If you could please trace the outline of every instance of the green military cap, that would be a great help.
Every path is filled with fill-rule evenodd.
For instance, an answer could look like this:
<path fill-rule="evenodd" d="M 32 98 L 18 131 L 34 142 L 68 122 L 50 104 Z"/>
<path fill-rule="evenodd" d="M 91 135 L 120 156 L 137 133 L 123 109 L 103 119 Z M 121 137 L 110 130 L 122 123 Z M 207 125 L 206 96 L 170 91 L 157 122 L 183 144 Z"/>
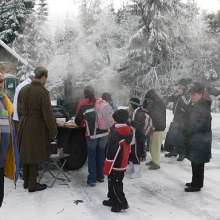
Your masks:
<path fill-rule="evenodd" d="M 35 68 L 37 69 L 34 70 L 35 75 L 40 75 L 38 74 L 46 73 L 47 75 L 48 71 L 45 67 L 41 66 L 39 66 Z"/>

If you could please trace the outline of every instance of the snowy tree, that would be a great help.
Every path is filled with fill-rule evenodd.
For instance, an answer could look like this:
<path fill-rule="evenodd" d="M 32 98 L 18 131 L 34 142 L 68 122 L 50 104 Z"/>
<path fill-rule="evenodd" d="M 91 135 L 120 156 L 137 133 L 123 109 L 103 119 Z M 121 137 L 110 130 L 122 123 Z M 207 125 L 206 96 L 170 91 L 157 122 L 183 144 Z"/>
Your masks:
<path fill-rule="evenodd" d="M 117 21 L 118 25 L 122 31 L 121 31 L 123 34 L 120 39 L 119 43 L 117 47 L 120 48 L 122 48 L 128 44 L 130 37 L 138 31 L 139 21 L 140 17 L 138 14 L 134 13 L 133 12 L 133 6 L 128 5 L 130 4 L 125 5 L 123 4 L 121 8 L 118 9 L 117 14 Z"/>
<path fill-rule="evenodd" d="M 189 2 L 185 7 L 183 11 L 185 13 L 182 17 L 181 24 L 182 31 L 181 29 L 183 43 L 181 45 L 184 50 L 181 56 L 187 61 L 179 66 L 179 71 L 182 76 L 187 76 L 194 81 L 201 81 L 205 82 L 211 79 L 215 80 L 217 76 L 216 70 L 214 67 L 214 63 L 219 62 L 219 58 L 214 49 L 219 47 L 215 39 L 211 38 L 208 29 L 208 24 L 204 20 L 202 15 L 198 13 L 198 9 L 192 3 L 190 6 Z"/>
<path fill-rule="evenodd" d="M 68 14 L 63 21 L 59 21 L 59 26 L 55 32 L 55 36 L 56 54 L 50 63 L 49 68 L 53 70 L 54 76 L 58 73 L 62 72 L 62 81 L 58 81 L 56 76 L 51 80 L 56 80 L 62 87 L 62 82 L 67 80 L 72 83 L 74 87 L 83 86 L 88 83 L 93 84 L 98 84 L 99 92 L 107 91 L 118 97 L 122 100 L 124 96 L 129 94 L 124 86 L 119 86 L 120 82 L 115 69 L 118 65 L 126 52 L 124 46 L 128 43 L 130 35 L 136 31 L 138 22 L 137 16 L 131 16 L 127 18 L 126 13 L 121 13 L 120 22 L 112 4 L 104 4 L 104 2 L 98 1 L 80 1 L 81 11 L 77 21 L 74 17 Z"/>
<path fill-rule="evenodd" d="M 113 59 L 114 52 L 117 48 L 120 43 L 119 42 L 124 34 L 122 33 L 123 29 L 121 28 L 120 27 L 116 21 L 116 15 L 111 5 L 105 8 L 104 8 L 97 19 L 97 20 L 93 27 L 92 26 L 89 30 L 91 34 L 87 39 L 93 42 L 94 42 L 97 48 L 100 52 L 101 53 L 106 65 L 109 66 L 111 63 L 112 57 Z"/>
<path fill-rule="evenodd" d="M 82 33 L 84 37 L 84 42 L 81 43 L 81 51 L 80 55 L 82 63 L 85 71 L 82 73 L 81 78 L 88 79 L 86 80 L 97 78 L 97 74 L 99 74 L 105 66 L 106 64 L 110 62 L 110 57 L 106 48 L 106 38 L 103 34 L 104 32 L 103 30 L 106 29 L 106 24 L 102 27 L 102 34 L 99 29 L 101 22 L 102 16 L 107 15 L 103 13 L 104 7 L 104 0 L 84 0 L 80 2 L 79 13 L 78 18 L 82 28 Z M 107 21 L 110 22 L 110 20 Z"/>
<path fill-rule="evenodd" d="M 49 23 L 47 22 L 48 16 L 48 5 L 46 1 L 47 0 L 39 0 L 38 7 L 36 8 L 36 12 L 37 16 L 33 26 L 33 31 L 32 36 L 34 40 L 34 56 L 33 58 L 34 62 L 34 66 L 42 65 L 46 65 L 48 62 L 53 52 L 53 43 L 50 34 L 51 33 Z"/>
<path fill-rule="evenodd" d="M 207 34 L 209 37 L 209 41 L 214 42 L 212 45 L 212 47 L 210 49 L 210 54 L 212 54 L 216 58 L 212 60 L 212 64 L 215 70 L 219 70 L 220 68 L 220 64 L 219 60 L 220 54 L 220 34 L 219 36 L 220 30 L 220 10 L 215 13 L 209 13 L 205 12 L 203 13 L 204 19 L 207 24 L 207 31 L 206 29 Z M 216 82 L 213 82 L 212 77 L 208 77 L 212 80 L 209 80 L 209 84 L 218 84 L 214 86 L 217 87 L 215 86 L 219 87 L 220 86 L 218 82 L 218 80 L 213 80 Z M 215 71 L 218 76 L 218 78 L 220 77 L 220 73 L 219 71 Z"/>
<path fill-rule="evenodd" d="M 81 0 L 80 2 L 79 11 L 79 15 L 78 17 L 83 28 L 86 34 L 90 34 L 91 27 L 95 24 L 97 20 L 100 15 L 101 11 L 102 13 L 103 0 Z"/>
<path fill-rule="evenodd" d="M 17 37 L 12 47 L 24 58 L 28 61 L 29 65 L 33 68 L 40 65 L 47 65 L 47 64 L 53 53 L 53 43 L 49 34 L 50 33 L 49 29 L 50 29 L 48 22 L 47 24 L 48 8 L 47 4 L 45 0 L 39 0 L 35 12 L 29 15 L 28 19 L 25 24 L 24 32 L 22 36 Z M 23 75 L 27 73 L 29 67 L 24 67 L 26 66 L 22 65 L 17 68 L 19 69 L 18 74 L 19 79 Z"/>
<path fill-rule="evenodd" d="M 39 22 L 44 23 L 46 21 L 47 21 L 49 13 L 49 11 L 48 4 L 46 0 L 37 0 L 39 1 L 38 4 L 37 13 L 37 17 L 39 20 Z"/>
<path fill-rule="evenodd" d="M 169 49 L 172 44 L 169 38 L 169 31 L 167 27 L 169 27 L 171 22 L 171 14 L 175 14 L 174 7 L 174 1 L 144 1 L 141 0 L 137 1 L 133 1 L 133 12 L 140 16 L 139 30 L 132 36 L 128 45 L 129 54 L 122 67 L 120 72 L 122 81 L 126 84 L 130 85 L 133 95 L 139 95 L 145 91 L 150 86 L 155 85 L 153 86 L 158 87 L 162 82 L 164 74 L 167 68 L 169 56 Z"/>
<path fill-rule="evenodd" d="M 76 68 L 77 64 L 77 60 L 81 57 L 80 52 L 81 45 L 82 45 L 84 41 L 83 39 L 83 35 L 81 35 L 81 28 L 78 23 L 77 24 L 74 17 L 73 19 L 70 15 L 66 15 L 63 21 L 61 21 L 61 25 L 56 29 L 55 34 L 55 38 L 56 56 L 63 62 L 62 65 L 63 72 L 67 72 L 66 73 L 63 78 L 69 81 L 75 81 L 75 78 L 77 74 L 77 70 Z"/>
<path fill-rule="evenodd" d="M 172 90 L 173 86 L 180 77 L 187 77 L 195 79 L 201 78 L 201 76 L 207 77 L 215 75 L 211 60 L 215 57 L 210 52 L 210 47 L 207 47 L 209 40 L 205 32 L 206 28 L 203 20 L 199 17 L 197 7 L 189 1 L 186 5 L 177 0 L 160 0 L 154 1 L 150 0 L 146 1 L 139 0 L 135 0 L 133 4 L 133 11 L 137 13 L 140 17 L 140 22 L 139 29 L 131 38 L 127 48 L 128 48 L 129 54 L 127 58 L 122 64 L 120 71 L 121 78 L 123 83 L 130 85 L 132 94 L 140 96 L 144 94 L 149 88 L 155 88 L 160 93 L 164 93 L 170 90 Z"/>
<path fill-rule="evenodd" d="M 215 64 L 218 60 L 214 48 L 218 47 L 210 37 L 207 26 L 193 1 L 188 0 L 187 4 L 183 4 L 180 0 L 133 0 L 131 5 L 124 5 L 116 14 L 113 5 L 105 6 L 104 1 L 98 0 L 84 0 L 80 2 L 80 10 L 78 21 L 73 17 L 68 16 L 60 23 L 60 27 L 55 31 L 55 37 L 56 53 L 49 65 L 54 75 L 62 73 L 63 78 L 62 81 L 67 80 L 77 86 L 84 85 L 90 83 L 98 84 L 105 89 L 109 88 L 114 94 L 119 88 L 118 84 L 122 82 L 123 91 L 126 91 L 126 95 L 121 91 L 117 93 L 124 96 L 135 95 L 140 97 L 150 88 L 155 88 L 161 94 L 169 93 L 173 92 L 174 86 L 179 79 L 183 77 L 193 80 L 207 79 L 216 78 L 216 73 Z M 130 88 L 132 94 L 129 94 L 125 88 Z M 114 71 L 118 69 L 118 74 Z M 58 78 L 53 76 L 54 80 Z"/>
<path fill-rule="evenodd" d="M 14 40 L 18 35 L 23 33 L 24 27 L 25 22 L 27 18 L 35 4 L 35 0 L 10 0 L 8 1 L 1 1 L 0 4 L 0 39 L 2 40 L 7 44 L 12 43 Z"/>
<path fill-rule="evenodd" d="M 26 77 L 27 79 L 28 74 L 34 67 L 33 52 L 34 54 L 34 43 L 35 43 L 33 38 L 31 35 L 33 31 L 33 28 L 34 22 L 36 18 L 34 14 L 30 14 L 27 20 L 26 21 L 26 27 L 24 30 L 22 35 L 18 35 L 15 39 L 12 45 L 12 48 L 26 60 L 29 65 L 27 66 L 21 63 L 17 66 L 17 67 L 18 70 L 16 75 L 19 79 L 24 80 Z"/>

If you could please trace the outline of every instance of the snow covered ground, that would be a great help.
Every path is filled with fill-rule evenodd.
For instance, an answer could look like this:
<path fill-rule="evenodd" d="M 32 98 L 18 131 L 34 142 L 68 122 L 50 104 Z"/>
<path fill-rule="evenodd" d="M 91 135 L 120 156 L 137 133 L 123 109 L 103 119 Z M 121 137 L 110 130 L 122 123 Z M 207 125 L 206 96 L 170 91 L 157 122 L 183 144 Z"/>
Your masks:
<path fill-rule="evenodd" d="M 191 169 L 190 162 L 186 159 L 182 162 L 177 162 L 175 158 L 164 158 L 165 152 L 161 152 L 161 169 L 152 171 L 148 169 L 144 162 L 141 164 L 142 168 L 142 178 L 130 180 L 126 174 L 124 181 L 124 190 L 130 206 L 130 208 L 120 213 L 112 213 L 109 207 L 102 206 L 102 201 L 106 199 L 107 189 L 107 180 L 103 183 L 98 183 L 96 187 L 90 187 L 86 184 L 87 168 L 87 163 L 79 170 L 65 172 L 72 181 L 65 186 L 62 181 L 58 180 L 53 187 L 40 192 L 31 193 L 23 189 L 23 181 L 19 180 L 15 189 L 12 181 L 5 179 L 5 198 L 0 213 L 0 220 L 11 220 L 15 219 L 30 220 L 68 220 L 72 219 L 76 220 L 80 219 L 89 220 L 111 220 L 115 218 L 122 220 L 132 219 L 145 220 L 220 220 L 219 206 L 220 198 L 220 145 L 219 141 L 220 125 L 220 114 L 213 114 L 213 120 L 212 124 L 213 134 L 213 142 L 212 149 L 213 157 L 210 163 L 205 165 L 205 179 L 204 186 L 200 192 L 188 193 L 184 192 L 185 183 L 191 181 Z M 49 184 L 52 182 L 52 177 L 46 173 L 42 181 Z M 173 117 L 171 111 L 167 111 L 167 126 Z M 147 163 L 150 159 L 150 155 L 148 152 Z M 77 204 L 76 200 L 83 200 Z"/>

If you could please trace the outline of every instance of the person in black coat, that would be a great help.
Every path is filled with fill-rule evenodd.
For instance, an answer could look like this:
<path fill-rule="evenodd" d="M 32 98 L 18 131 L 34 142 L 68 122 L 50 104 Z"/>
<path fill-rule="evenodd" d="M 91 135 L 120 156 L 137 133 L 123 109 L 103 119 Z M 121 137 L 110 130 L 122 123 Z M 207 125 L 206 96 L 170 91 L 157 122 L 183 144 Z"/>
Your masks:
<path fill-rule="evenodd" d="M 148 109 L 149 112 L 148 112 L 152 119 L 154 129 L 153 134 L 150 139 L 149 147 L 152 160 L 145 164 L 150 167 L 148 168 L 151 170 L 155 170 L 160 169 L 160 159 L 161 143 L 162 145 L 164 131 L 166 127 L 166 109 L 164 101 L 157 95 L 155 91 L 151 89 L 145 95 L 145 99 L 143 103 L 143 108 Z"/>
<path fill-rule="evenodd" d="M 131 97 L 129 101 L 129 108 L 128 110 L 130 114 L 129 123 L 130 126 L 133 132 L 133 136 L 131 144 L 131 152 L 129 158 L 129 169 L 127 173 L 131 173 L 130 178 L 133 179 L 142 177 L 140 172 L 141 170 L 140 160 L 142 156 L 143 158 L 143 154 L 145 151 L 145 142 L 146 138 L 144 133 L 144 129 L 145 121 L 146 117 L 144 112 L 141 107 L 140 103 L 140 99 L 135 97 Z"/>
<path fill-rule="evenodd" d="M 178 155 L 179 153 L 179 158 L 178 156 L 177 161 L 183 161 L 185 156 L 185 148 L 184 150 L 185 144 L 185 140 L 184 136 L 180 130 L 179 128 L 180 126 L 181 128 L 184 123 L 184 116 L 185 110 L 187 106 L 189 103 L 189 95 L 187 91 L 187 80 L 183 78 L 183 79 L 179 80 L 178 85 L 178 91 L 174 94 L 172 96 L 168 96 L 167 99 L 168 102 L 173 102 L 173 112 L 174 116 L 173 120 L 170 125 L 170 127 L 165 140 L 164 146 L 164 150 L 170 152 L 166 154 L 165 153 L 165 157 L 174 157 Z"/>
<path fill-rule="evenodd" d="M 210 162 L 211 156 L 211 150 L 212 136 L 211 123 L 212 119 L 211 114 L 211 102 L 203 97 L 204 91 L 204 86 L 199 83 L 195 83 L 190 89 L 190 97 L 191 101 L 189 105 L 186 110 L 186 112 L 184 116 L 185 120 L 185 124 L 183 129 L 186 135 L 187 139 L 186 153 L 187 159 L 191 161 L 192 171 L 192 179 L 191 183 L 186 183 L 187 188 L 185 188 L 185 192 L 191 192 L 200 191 L 203 186 L 204 178 L 204 169 L 205 163 Z"/>

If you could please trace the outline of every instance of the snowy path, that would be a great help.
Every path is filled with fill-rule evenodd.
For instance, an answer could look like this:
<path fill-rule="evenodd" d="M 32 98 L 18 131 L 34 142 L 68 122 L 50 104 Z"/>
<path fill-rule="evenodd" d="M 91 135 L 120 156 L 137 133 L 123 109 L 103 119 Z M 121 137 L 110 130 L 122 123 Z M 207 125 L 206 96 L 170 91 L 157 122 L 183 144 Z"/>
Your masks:
<path fill-rule="evenodd" d="M 220 220 L 219 206 L 220 198 L 220 144 L 219 140 L 220 126 L 220 115 L 213 115 L 213 157 L 210 163 L 205 165 L 205 180 L 204 187 L 201 192 L 189 193 L 184 192 L 185 183 L 191 181 L 191 169 L 190 162 L 186 159 L 182 162 L 177 162 L 175 158 L 164 158 L 165 152 L 161 152 L 161 170 L 150 171 L 146 165 L 142 162 L 142 177 L 131 181 L 126 174 L 124 181 L 124 190 L 130 206 L 129 209 L 120 213 L 112 213 L 109 207 L 104 207 L 101 203 L 106 198 L 107 188 L 107 180 L 103 183 L 97 183 L 97 187 L 88 187 L 86 183 L 87 169 L 87 164 L 82 168 L 76 171 L 66 171 L 67 175 L 71 178 L 71 182 L 64 186 L 62 181 L 57 181 L 53 188 L 40 192 L 30 193 L 22 188 L 23 181 L 19 180 L 17 185 L 17 189 L 15 190 L 12 182 L 6 179 L 5 194 L 5 199 L 2 207 L 0 210 L 0 220 L 7 220 L 19 219 L 26 220 L 68 220 L 72 219 L 95 220 L 112 220 L 116 218 L 120 220 L 134 219 L 143 220 L 184 220 L 188 219 L 193 220 Z M 51 183 L 51 178 L 49 174 L 44 176 L 42 182 Z M 75 200 L 81 200 L 84 202 L 76 205 Z M 168 118 L 172 120 L 172 114 L 168 111 Z M 147 161 L 151 160 L 148 152 Z"/>

